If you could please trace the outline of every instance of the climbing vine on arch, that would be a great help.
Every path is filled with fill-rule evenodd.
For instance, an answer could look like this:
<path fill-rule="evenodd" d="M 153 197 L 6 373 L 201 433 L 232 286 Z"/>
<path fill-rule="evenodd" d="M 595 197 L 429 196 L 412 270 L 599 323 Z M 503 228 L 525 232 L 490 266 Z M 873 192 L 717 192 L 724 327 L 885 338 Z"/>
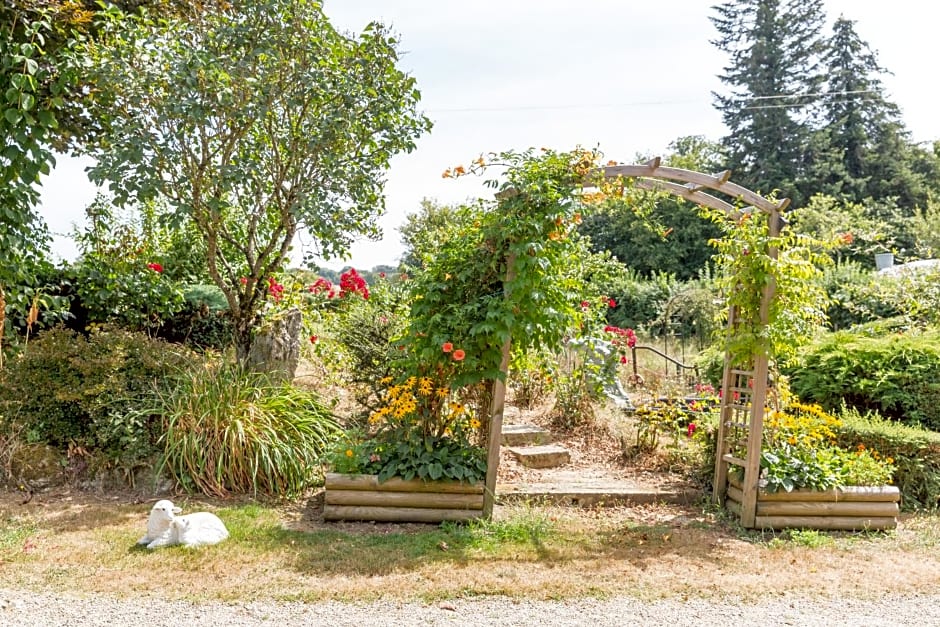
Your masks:
<path fill-rule="evenodd" d="M 831 258 L 824 252 L 843 241 L 825 241 L 785 229 L 779 234 L 772 234 L 767 216 L 763 213 L 742 211 L 734 217 L 713 209 L 702 208 L 702 212 L 719 226 L 723 236 L 710 241 L 716 250 L 715 261 L 719 268 L 719 285 L 729 307 L 735 308 L 735 326 L 733 332 L 727 334 L 725 347 L 733 365 L 746 365 L 755 354 L 764 354 L 778 363 L 784 363 L 795 356 L 799 348 L 811 339 L 825 319 L 827 295 L 818 279 L 824 265 L 831 263 Z M 765 288 L 772 283 L 773 297 L 768 304 L 766 323 L 762 320 L 761 305 Z"/>

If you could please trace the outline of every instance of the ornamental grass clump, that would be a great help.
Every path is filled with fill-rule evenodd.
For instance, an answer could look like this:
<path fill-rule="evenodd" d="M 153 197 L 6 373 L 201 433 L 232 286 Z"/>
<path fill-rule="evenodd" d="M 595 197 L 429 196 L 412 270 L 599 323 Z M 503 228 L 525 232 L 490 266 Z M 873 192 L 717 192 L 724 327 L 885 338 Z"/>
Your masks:
<path fill-rule="evenodd" d="M 316 394 L 271 380 L 262 374 L 250 372 L 232 364 L 216 364 L 191 370 L 181 375 L 171 392 L 161 397 L 159 409 L 165 421 L 163 466 L 169 474 L 188 490 L 197 490 L 211 496 L 224 496 L 230 493 L 249 493 L 280 497 L 293 497 L 312 485 L 321 475 L 321 454 L 334 442 L 340 431 L 333 414 Z"/>

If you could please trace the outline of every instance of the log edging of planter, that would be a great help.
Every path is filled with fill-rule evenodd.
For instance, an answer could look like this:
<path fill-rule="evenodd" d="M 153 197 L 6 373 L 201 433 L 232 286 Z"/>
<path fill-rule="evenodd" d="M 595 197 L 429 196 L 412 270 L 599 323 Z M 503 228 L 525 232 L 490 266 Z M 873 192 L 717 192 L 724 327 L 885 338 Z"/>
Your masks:
<path fill-rule="evenodd" d="M 407 480 L 392 478 L 380 483 L 376 475 L 349 475 L 329 472 L 326 476 L 324 514 L 324 520 L 415 522 L 463 521 L 482 516 L 483 500 L 483 483 L 470 484 L 450 481 L 426 481 L 419 479 Z"/>
<path fill-rule="evenodd" d="M 899 512 L 900 490 L 895 486 L 866 486 L 862 487 L 845 487 L 823 491 L 801 490 L 771 492 L 761 489 L 758 493 L 755 527 L 768 529 L 805 528 L 840 530 L 875 529 L 892 529 L 896 527 Z M 734 513 L 740 514 L 743 498 L 743 492 L 740 480 L 731 475 L 726 495 L 726 507 Z"/>

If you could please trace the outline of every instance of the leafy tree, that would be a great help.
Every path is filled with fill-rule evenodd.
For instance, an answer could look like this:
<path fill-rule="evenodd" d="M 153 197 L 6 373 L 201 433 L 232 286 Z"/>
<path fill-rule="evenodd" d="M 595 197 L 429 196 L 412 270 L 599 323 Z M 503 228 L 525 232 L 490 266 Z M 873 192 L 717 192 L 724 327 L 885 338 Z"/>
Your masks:
<path fill-rule="evenodd" d="M 103 7 L 95 0 L 56 0 L 45 2 L 30 0 L 9 0 L 0 4 L 0 130 L 6 145 L 0 153 L 0 248 L 5 256 L 0 268 L 0 341 L 15 316 L 17 322 L 34 303 L 45 308 L 54 306 L 53 301 L 39 291 L 42 277 L 52 271 L 47 259 L 49 235 L 45 224 L 35 211 L 39 198 L 39 181 L 55 164 L 53 148 L 65 151 L 94 128 L 94 118 L 87 115 L 82 56 L 77 53 L 80 43 L 97 33 L 94 17 Z M 166 12 L 195 15 L 201 6 L 179 0 L 129 0 L 110 3 L 114 10 L 134 11 L 150 7 Z"/>
<path fill-rule="evenodd" d="M 587 215 L 579 230 L 581 234 L 589 236 L 593 251 L 609 251 L 628 267 L 649 278 L 661 273 L 670 274 L 681 280 L 693 279 L 709 261 L 714 252 L 707 242 L 720 234 L 717 227 L 692 209 L 686 201 L 673 196 L 663 195 L 655 197 L 655 205 L 647 212 L 624 211 L 620 203 Z M 671 153 L 666 156 L 665 163 L 672 167 L 708 172 L 715 172 L 722 169 L 723 156 L 718 145 L 700 136 L 689 136 L 678 139 L 669 146 Z M 652 223 L 662 228 L 650 228 Z"/>
<path fill-rule="evenodd" d="M 828 240 L 836 240 L 841 238 L 844 243 L 831 252 L 836 261 L 852 261 L 870 268 L 874 267 L 874 252 L 885 252 L 898 247 L 899 229 L 889 221 L 875 215 L 871 203 L 866 204 L 849 202 L 832 196 L 817 194 L 810 198 L 806 205 L 795 210 L 789 214 L 790 229 L 806 236 L 813 236 Z"/>
<path fill-rule="evenodd" d="M 56 132 L 57 121 L 53 110 L 62 103 L 61 93 L 70 79 L 68 73 L 55 70 L 61 59 L 47 63 L 44 41 L 53 31 L 53 23 L 47 11 L 35 9 L 0 24 L 0 85 L 4 85 L 0 100 L 0 133 L 5 139 L 5 145 L 0 153 L 0 248 L 3 258 L 0 268 L 0 340 L 12 324 L 5 311 L 26 312 L 35 302 L 36 275 L 45 269 L 49 238 L 46 226 L 34 211 L 39 198 L 38 183 L 42 174 L 47 174 L 54 161 L 49 145 L 50 139 Z M 50 94 L 52 98 L 43 98 L 43 94 Z"/>
<path fill-rule="evenodd" d="M 723 141 L 737 183 L 766 194 L 779 190 L 799 205 L 801 200 L 796 184 L 806 175 L 806 149 L 811 131 L 810 116 L 805 107 L 822 84 L 817 62 L 822 49 L 820 33 L 824 20 L 822 0 L 729 0 L 714 7 L 715 14 L 711 19 L 720 36 L 712 42 L 731 57 L 720 78 L 730 91 L 729 95 L 715 94 L 716 104 L 730 133 Z"/>
<path fill-rule="evenodd" d="M 94 84 L 104 86 L 94 92 L 95 114 L 100 118 L 101 132 L 87 150 L 98 160 L 90 175 L 97 182 L 110 182 L 119 204 L 163 196 L 179 217 L 192 219 L 205 247 L 208 273 L 227 298 L 234 323 L 238 358 L 246 358 L 260 309 L 267 295 L 268 280 L 285 263 L 296 232 L 303 227 L 314 236 L 325 259 L 342 255 L 356 236 L 377 234 L 376 218 L 384 207 L 382 174 L 393 154 L 413 149 L 415 139 L 429 128 L 429 121 L 416 110 L 420 95 L 413 79 L 396 68 L 396 42 L 381 25 L 372 23 L 357 37 L 342 35 L 331 26 L 318 3 L 308 0 L 266 0 L 234 3 L 220 9 L 207 9 L 197 21 L 122 19 L 114 11 L 104 44 L 91 47 Z"/>
<path fill-rule="evenodd" d="M 835 23 L 822 60 L 826 81 L 821 101 L 823 125 L 814 144 L 821 149 L 814 159 L 814 174 L 808 182 L 813 186 L 805 192 L 824 190 L 830 194 L 843 196 L 850 201 L 859 202 L 868 197 L 879 198 L 896 197 L 900 206 L 910 210 L 925 203 L 928 192 L 924 172 L 917 172 L 915 164 L 918 149 L 912 145 L 902 122 L 900 108 L 885 98 L 879 75 L 889 73 L 878 64 L 876 53 L 858 37 L 852 21 L 841 17 Z"/>
<path fill-rule="evenodd" d="M 478 219 L 457 205 L 443 205 L 431 199 L 423 198 L 417 211 L 407 215 L 404 223 L 399 228 L 401 240 L 405 247 L 405 252 L 400 262 L 402 268 L 414 270 L 422 268 L 433 256 L 435 251 L 454 229 L 460 225 L 460 221 L 474 220 Z"/>

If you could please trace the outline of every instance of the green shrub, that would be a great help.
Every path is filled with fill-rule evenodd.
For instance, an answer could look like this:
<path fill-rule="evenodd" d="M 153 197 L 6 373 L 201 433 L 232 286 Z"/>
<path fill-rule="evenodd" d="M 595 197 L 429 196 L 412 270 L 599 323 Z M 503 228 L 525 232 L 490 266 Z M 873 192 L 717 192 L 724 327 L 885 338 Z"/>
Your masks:
<path fill-rule="evenodd" d="M 902 506 L 905 510 L 921 509 L 933 509 L 940 505 L 940 434 L 920 428 L 901 425 L 883 418 L 875 412 L 861 413 L 857 409 L 846 408 L 841 411 L 842 426 L 837 429 L 837 441 L 841 447 L 851 450 L 858 450 L 862 447 L 883 458 L 892 460 L 894 468 L 893 483 L 901 490 Z"/>
<path fill-rule="evenodd" d="M 405 284 L 399 280 L 392 280 L 381 275 L 371 287 L 369 298 L 339 298 L 328 301 L 325 315 L 325 323 L 331 331 L 328 338 L 338 343 L 343 353 L 348 359 L 346 370 L 346 382 L 352 386 L 357 401 L 368 410 L 375 410 L 380 407 L 382 386 L 378 382 L 386 377 L 399 375 L 402 369 L 395 364 L 401 357 L 398 340 L 403 335 L 407 321 L 408 296 Z"/>
<path fill-rule="evenodd" d="M 940 431 L 940 330 L 931 332 L 898 334 L 875 337 L 862 336 L 845 332 L 831 334 L 807 349 L 797 364 L 789 369 L 791 389 L 804 401 L 818 403 L 830 411 L 837 410 L 843 402 L 848 406 L 863 411 L 876 410 L 883 416 L 912 425 L 918 425 Z"/>
<path fill-rule="evenodd" d="M 695 357 L 694 364 L 697 368 L 701 378 L 716 389 L 721 387 L 723 373 L 725 352 L 722 349 L 720 343 L 714 343 L 703 350 Z"/>
<path fill-rule="evenodd" d="M 659 329 L 650 328 L 661 316 L 664 306 L 674 292 L 678 291 L 678 285 L 674 275 L 659 272 L 647 280 L 634 271 L 627 271 L 617 280 L 608 285 L 608 295 L 616 301 L 616 307 L 611 309 L 607 316 L 608 323 L 623 328 L 644 329 L 651 333 L 659 331 Z"/>
<path fill-rule="evenodd" d="M 158 403 L 146 411 L 164 415 L 164 467 L 186 490 L 198 490 L 208 495 L 223 496 L 231 492 L 292 497 L 311 486 L 320 475 L 320 457 L 339 433 L 339 428 L 331 412 L 316 394 L 270 380 L 262 374 L 247 372 L 234 365 L 220 364 L 190 370 L 178 379 L 173 388 L 161 395 Z"/>
<path fill-rule="evenodd" d="M 160 432 L 160 420 L 151 415 L 134 411 L 150 404 L 155 391 L 168 383 L 167 376 L 192 362 L 192 355 L 183 348 L 152 339 L 143 334 L 116 329 L 100 329 L 86 336 L 59 328 L 43 332 L 0 372 L 0 412 L 17 417 L 28 442 L 43 442 L 62 448 L 71 444 L 102 453 L 108 461 L 118 466 L 132 467 L 155 452 Z"/>
<path fill-rule="evenodd" d="M 219 288 L 211 285 L 192 285 L 184 291 L 185 302 L 181 309 L 166 319 L 159 331 L 160 336 L 168 341 L 181 343 L 198 350 L 211 349 L 221 351 L 231 346 L 234 340 L 233 327 L 227 301 Z"/>
<path fill-rule="evenodd" d="M 899 282 L 891 277 L 883 277 L 854 262 L 840 262 L 826 269 L 823 276 L 823 283 L 830 300 L 827 310 L 828 323 L 831 329 L 838 330 L 884 318 L 894 317 L 905 313 Z"/>

